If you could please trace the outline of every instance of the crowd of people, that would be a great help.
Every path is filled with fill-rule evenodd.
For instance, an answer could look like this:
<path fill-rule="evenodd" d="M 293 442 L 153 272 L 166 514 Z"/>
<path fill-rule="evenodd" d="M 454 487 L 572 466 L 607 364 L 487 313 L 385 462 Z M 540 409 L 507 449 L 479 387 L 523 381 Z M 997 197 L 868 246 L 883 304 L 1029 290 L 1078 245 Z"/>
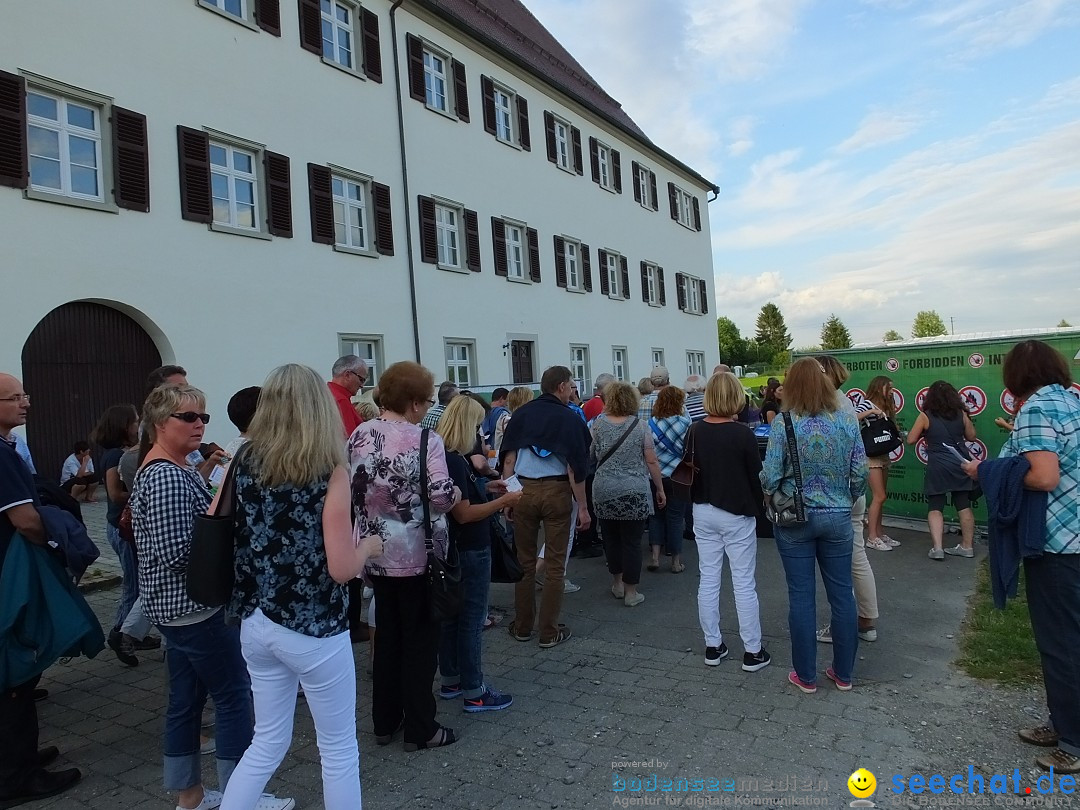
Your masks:
<path fill-rule="evenodd" d="M 107 540 L 121 562 L 123 581 L 107 642 L 123 665 L 138 666 L 138 652 L 165 647 L 169 683 L 162 746 L 165 789 L 175 793 L 178 810 L 291 810 L 296 802 L 263 792 L 290 747 L 297 693 L 305 697 L 315 721 L 327 810 L 360 807 L 361 789 L 355 713 L 357 682 L 352 642 L 370 640 L 372 648 L 372 725 L 378 745 L 390 745 L 399 733 L 406 752 L 452 745 L 459 734 L 438 722 L 436 698 L 461 701 L 464 713 L 505 711 L 515 700 L 489 682 L 483 671 L 483 631 L 497 621 L 489 612 L 493 538 L 511 535 L 522 572 L 508 629 L 513 639 L 549 650 L 573 639 L 573 630 L 560 620 L 564 595 L 578 589 L 565 575 L 570 558 L 602 542 L 613 597 L 632 609 L 646 602 L 641 570 L 683 573 L 683 538 L 694 539 L 700 576 L 696 598 L 706 666 L 717 666 L 731 653 L 721 631 L 720 589 L 725 560 L 730 568 L 745 672 L 759 672 L 773 661 L 763 642 L 756 579 L 759 527 L 766 501 L 794 503 L 797 517 L 772 527 L 787 583 L 792 686 L 806 694 L 818 690 L 817 644 L 831 644 L 824 676 L 841 691 L 852 690 L 859 642 L 877 640 L 878 593 L 866 550 L 896 548 L 881 524 L 889 471 L 887 456 L 867 452 L 859 425 L 896 416 L 890 379 L 879 376 L 857 404 L 843 393 L 848 370 L 832 356 L 802 358 L 766 389 L 759 413 L 752 414 L 741 382 L 725 365 L 677 387 L 660 366 L 639 387 L 602 374 L 584 403 L 568 367 L 545 369 L 537 397 L 529 387 L 498 388 L 487 401 L 408 361 L 386 367 L 371 395 L 354 404 L 369 375 L 363 360 L 350 354 L 335 362 L 328 384 L 312 368 L 291 364 L 274 369 L 261 386 L 235 392 L 227 411 L 239 435 L 224 448 L 205 443 L 206 397 L 177 365 L 153 371 L 144 403 L 108 407 L 89 439 L 101 450 L 97 473 L 82 442 L 65 464 L 66 491 L 92 501 L 97 483 L 106 491 Z M 1068 393 L 1068 367 L 1047 345 L 1027 340 L 1005 358 L 1005 382 L 1023 401 L 1001 460 L 979 464 L 962 456 L 974 429 L 953 386 L 935 382 L 906 441 L 926 438 L 932 448 L 926 479 L 932 559 L 974 556 L 970 492 L 981 478 L 990 505 L 991 535 L 1015 552 L 992 551 L 994 570 L 1008 592 L 1022 559 L 1036 640 L 1043 662 L 1050 720 L 1020 737 L 1054 750 L 1036 761 L 1061 773 L 1080 773 L 1080 699 L 1074 652 L 1080 642 L 1080 402 Z M 0 704 L 0 801 L 15 804 L 64 791 L 80 778 L 79 770 L 45 771 L 57 750 L 37 750 L 36 679 L 5 685 Z M 29 398 L 16 377 L 0 376 L 0 566 L 13 542 L 43 548 L 47 540 L 34 483 L 11 434 L 28 418 Z M 189 559 L 196 520 L 224 509 L 235 523 L 234 586 L 224 607 L 203 605 L 189 597 Z M 450 618 L 434 615 L 430 594 L 432 558 L 460 570 L 460 608 Z M 217 788 L 202 785 L 202 716 L 208 696 L 213 700 Z M 1043 493 L 1018 530 L 1003 512 L 1019 491 Z M 943 549 L 943 511 L 947 495 L 959 516 L 964 538 L 955 549 Z M 816 627 L 816 579 L 820 574 L 829 601 L 829 623 Z M 770 425 L 764 455 L 751 426 Z"/>

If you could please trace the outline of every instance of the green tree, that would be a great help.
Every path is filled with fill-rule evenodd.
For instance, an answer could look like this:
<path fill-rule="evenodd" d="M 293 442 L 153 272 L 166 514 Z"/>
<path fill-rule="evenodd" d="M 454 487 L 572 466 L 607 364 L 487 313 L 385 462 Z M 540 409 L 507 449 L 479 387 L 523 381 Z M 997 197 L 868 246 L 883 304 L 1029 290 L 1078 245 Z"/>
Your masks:
<path fill-rule="evenodd" d="M 772 369 L 780 371 L 784 371 L 791 365 L 791 352 L 787 350 L 783 350 L 773 354 L 770 359 L 769 364 Z"/>
<path fill-rule="evenodd" d="M 749 361 L 748 342 L 742 337 L 738 328 L 732 320 L 726 317 L 719 317 L 717 321 L 717 333 L 720 361 L 731 366 L 744 365 Z"/>
<path fill-rule="evenodd" d="M 1067 320 L 1063 319 L 1057 324 L 1057 328 L 1071 328 L 1071 325 Z"/>
<path fill-rule="evenodd" d="M 782 314 L 777 306 L 771 301 L 762 307 L 757 318 L 755 339 L 758 344 L 767 350 L 766 357 L 770 358 L 779 353 L 791 349 L 792 337 L 788 331 Z"/>
<path fill-rule="evenodd" d="M 918 312 L 913 322 L 912 331 L 912 338 L 930 337 L 949 334 L 942 319 L 935 310 Z"/>
<path fill-rule="evenodd" d="M 821 332 L 821 349 L 826 351 L 851 348 L 852 344 L 850 332 L 840 319 L 835 314 L 831 314 L 828 320 L 823 324 Z"/>
<path fill-rule="evenodd" d="M 885 333 L 883 337 L 883 341 L 886 342 L 898 341 L 903 340 L 903 336 L 896 330 L 890 329 Z"/>

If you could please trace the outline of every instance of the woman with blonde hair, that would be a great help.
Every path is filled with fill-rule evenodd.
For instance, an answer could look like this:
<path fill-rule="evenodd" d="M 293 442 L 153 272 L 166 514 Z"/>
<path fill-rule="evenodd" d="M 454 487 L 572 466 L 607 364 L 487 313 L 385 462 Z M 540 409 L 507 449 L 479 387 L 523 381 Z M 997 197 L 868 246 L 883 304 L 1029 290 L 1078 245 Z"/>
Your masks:
<path fill-rule="evenodd" d="M 507 396 L 507 412 L 501 415 L 497 421 L 494 437 L 494 449 L 498 458 L 506 428 L 512 415 L 519 407 L 532 400 L 533 390 L 524 386 L 516 386 L 510 390 Z"/>
<path fill-rule="evenodd" d="M 653 407 L 649 425 L 654 441 L 655 450 L 660 467 L 666 503 L 663 508 L 657 508 L 649 521 L 648 528 L 651 559 L 647 566 L 648 571 L 658 571 L 660 550 L 664 547 L 672 557 L 671 568 L 672 573 L 682 573 L 685 569 L 681 556 L 682 552 L 684 517 L 686 502 L 684 489 L 673 486 L 670 477 L 683 457 L 686 436 L 691 426 L 691 418 L 684 414 L 685 391 L 674 386 L 666 386 L 659 393 Z"/>
<path fill-rule="evenodd" d="M 646 599 L 638 590 L 642 557 L 642 538 L 648 518 L 652 514 L 654 496 L 657 507 L 663 508 L 666 503 L 661 473 L 650 432 L 637 415 L 640 397 L 632 384 L 615 381 L 604 388 L 604 409 L 591 426 L 592 440 L 590 452 L 597 460 L 593 489 L 596 512 L 599 519 L 612 580 L 611 593 L 628 607 L 639 605 Z"/>
<path fill-rule="evenodd" d="M 867 461 L 856 419 L 838 406 L 835 387 L 816 359 L 809 357 L 796 361 L 785 376 L 783 410 L 771 432 L 760 478 L 766 498 L 780 490 L 786 495 L 796 494 L 792 460 L 789 456 L 787 423 L 790 419 L 801 470 L 805 522 L 793 525 L 776 525 L 774 531 L 788 586 L 789 614 L 793 667 L 787 680 L 805 694 L 817 691 L 815 569 L 819 567 L 831 608 L 830 630 L 833 643 L 833 662 L 825 674 L 842 691 L 850 690 L 858 642 L 857 615 L 851 575 L 852 539 L 850 519 L 852 504 L 866 490 Z"/>
<path fill-rule="evenodd" d="M 705 638 L 705 665 L 716 666 L 730 654 L 721 634 L 719 600 L 724 559 L 729 561 L 734 596 L 744 650 L 742 670 L 755 672 L 769 665 L 772 656 L 763 648 L 758 597 L 756 593 L 757 516 L 761 509 L 762 497 L 758 476 L 761 466 L 756 439 L 752 431 L 737 422 L 736 418 L 745 405 L 745 393 L 737 377 L 728 371 L 712 375 L 706 386 L 704 404 L 707 416 L 692 427 L 688 442 L 693 442 L 694 460 L 698 468 L 691 489 L 695 537 L 699 555 L 700 577 L 698 592 L 699 623 Z"/>
<path fill-rule="evenodd" d="M 510 695 L 498 692 L 485 683 L 481 664 L 483 627 L 487 613 L 487 599 L 491 575 L 491 522 L 500 510 L 514 505 L 520 498 L 523 492 L 508 493 L 503 481 L 481 482 L 467 460 L 475 445 L 478 430 L 485 416 L 483 408 L 467 396 L 457 396 L 446 408 L 436 429 L 445 443 L 447 468 L 453 483 L 462 492 L 462 498 L 449 512 L 450 541 L 457 549 L 461 570 L 461 612 L 453 619 L 443 623 L 439 646 L 440 697 L 447 699 L 462 697 L 464 711 L 470 713 L 493 711 L 509 707 L 514 700 Z M 500 492 L 498 499 L 489 500 L 488 492 Z"/>
<path fill-rule="evenodd" d="M 241 643 L 251 680 L 256 722 L 255 737 L 233 774 L 222 802 L 223 810 L 255 810 L 266 783 L 280 765 L 292 741 L 292 725 L 298 685 L 302 688 L 315 724 L 322 763 L 324 803 L 327 810 L 345 810 L 362 805 L 355 721 L 356 677 L 348 623 L 348 583 L 361 573 L 368 559 L 382 554 L 382 539 L 372 534 L 354 544 L 350 519 L 349 482 L 341 440 L 339 412 L 322 378 L 310 367 L 288 363 L 271 371 L 261 390 L 258 407 L 248 430 L 249 441 L 234 459 L 237 543 L 231 612 L 241 618 Z"/>
<path fill-rule="evenodd" d="M 868 522 L 868 538 L 865 546 L 880 551 L 888 551 L 900 545 L 899 541 L 893 539 L 884 532 L 882 521 L 883 508 L 888 496 L 887 491 L 888 475 L 891 464 L 888 454 L 869 457 L 869 482 L 871 497 L 867 512 Z M 856 415 L 861 423 L 873 418 L 895 419 L 896 411 L 891 378 L 880 374 L 872 379 L 867 388 L 866 399 L 856 407 Z"/>

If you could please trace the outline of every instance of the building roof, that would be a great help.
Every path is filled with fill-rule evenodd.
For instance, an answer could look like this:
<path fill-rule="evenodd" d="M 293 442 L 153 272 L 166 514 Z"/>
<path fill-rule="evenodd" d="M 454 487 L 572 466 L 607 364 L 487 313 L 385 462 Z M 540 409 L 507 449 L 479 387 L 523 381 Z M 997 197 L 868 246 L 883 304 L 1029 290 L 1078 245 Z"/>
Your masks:
<path fill-rule="evenodd" d="M 605 92 L 584 68 L 532 14 L 520 0 L 417 0 L 419 5 L 428 9 L 527 70 L 549 85 L 571 97 L 648 149 L 662 156 L 713 191 L 719 193 L 717 186 L 681 161 L 655 144 L 623 109 L 620 103 Z"/>

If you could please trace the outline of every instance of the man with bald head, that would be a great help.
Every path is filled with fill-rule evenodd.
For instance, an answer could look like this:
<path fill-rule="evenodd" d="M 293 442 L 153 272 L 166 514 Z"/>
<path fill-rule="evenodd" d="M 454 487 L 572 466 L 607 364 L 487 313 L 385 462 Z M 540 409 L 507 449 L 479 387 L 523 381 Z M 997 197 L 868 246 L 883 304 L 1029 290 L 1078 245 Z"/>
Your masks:
<path fill-rule="evenodd" d="M 33 693 L 40 675 L 23 684 L 0 684 L 3 690 L 0 694 L 0 806 L 9 807 L 61 793 L 82 778 L 78 768 L 51 772 L 43 769 L 60 755 L 55 746 L 38 750 L 38 722 Z M 31 402 L 20 381 L 11 375 L 0 373 L 0 577 L 10 544 L 14 542 L 27 542 L 41 546 L 46 546 L 46 534 L 37 508 L 40 504 L 29 469 L 15 450 L 13 429 L 25 425 Z"/>

